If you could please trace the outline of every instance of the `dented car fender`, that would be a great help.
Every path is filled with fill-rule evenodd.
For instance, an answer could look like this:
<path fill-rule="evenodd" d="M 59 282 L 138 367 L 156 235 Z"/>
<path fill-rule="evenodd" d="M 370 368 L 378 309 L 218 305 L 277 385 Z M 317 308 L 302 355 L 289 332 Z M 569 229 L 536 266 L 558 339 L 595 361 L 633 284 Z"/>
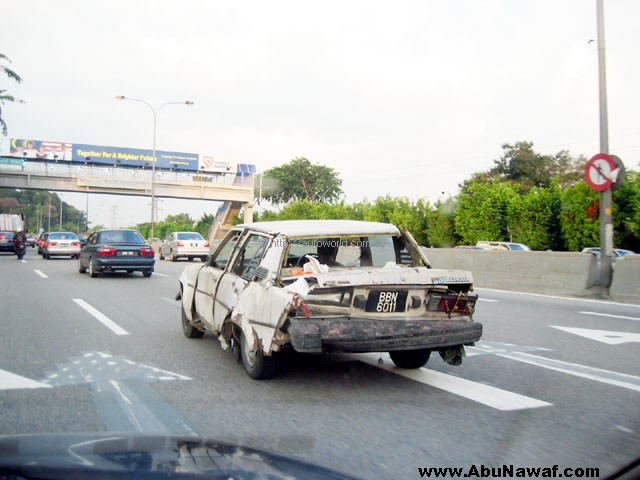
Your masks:
<path fill-rule="evenodd" d="M 279 349 L 279 345 L 275 339 L 276 332 L 286 321 L 289 311 L 293 309 L 299 297 L 294 293 L 266 282 L 250 282 L 240 295 L 237 304 L 232 311 L 231 320 L 240 327 L 251 349 L 258 347 L 267 355 Z"/>
<path fill-rule="evenodd" d="M 179 278 L 179 282 L 182 290 L 181 297 L 182 304 L 187 318 L 191 321 L 193 321 L 192 314 L 192 306 L 193 306 L 195 290 L 197 285 L 198 274 L 202 268 L 204 268 L 205 264 L 194 264 L 186 267 L 181 274 Z"/>

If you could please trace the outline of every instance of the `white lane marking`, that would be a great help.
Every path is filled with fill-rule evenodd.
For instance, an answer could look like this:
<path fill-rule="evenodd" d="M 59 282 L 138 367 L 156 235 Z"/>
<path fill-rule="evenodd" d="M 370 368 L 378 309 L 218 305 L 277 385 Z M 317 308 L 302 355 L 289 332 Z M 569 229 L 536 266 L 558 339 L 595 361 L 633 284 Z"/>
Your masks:
<path fill-rule="evenodd" d="M 501 293 L 518 295 L 522 295 L 539 297 L 557 299 L 562 300 L 583 302 L 622 306 L 640 308 L 640 305 L 634 304 L 623 303 L 601 300 L 579 298 L 558 296 L 525 292 L 517 291 L 512 291 L 480 287 L 474 287 L 475 290 L 483 290 Z"/>
<path fill-rule="evenodd" d="M 385 363 L 378 365 L 379 354 L 365 354 L 357 356 L 359 360 L 387 371 L 431 386 L 502 411 L 509 411 L 544 407 L 553 405 L 547 402 L 462 378 L 425 368 L 413 369 L 402 369 L 394 366 L 388 354 L 383 355 Z"/>
<path fill-rule="evenodd" d="M 614 427 L 621 431 L 627 433 L 632 433 L 634 432 L 630 429 L 621 425 L 617 425 Z"/>
<path fill-rule="evenodd" d="M 83 300 L 79 298 L 74 298 L 73 301 L 82 308 L 89 313 L 96 319 L 108 328 L 112 330 L 116 335 L 128 335 L 129 333 L 110 319 L 105 315 Z"/>
<path fill-rule="evenodd" d="M 611 345 L 616 345 L 625 343 L 640 342 L 640 334 L 636 333 L 592 329 L 568 327 L 556 326 L 550 326 L 553 328 L 590 339 L 596 341 Z"/>
<path fill-rule="evenodd" d="M 497 353 L 496 355 L 536 366 L 591 380 L 616 386 L 629 389 L 640 392 L 640 377 L 635 376 L 582 365 L 530 354 L 522 352 L 513 352 L 511 353 Z"/>
<path fill-rule="evenodd" d="M 0 369 L 0 390 L 19 389 L 49 388 L 51 388 L 51 386 L 10 372 Z"/>
<path fill-rule="evenodd" d="M 160 297 L 160 299 L 166 302 L 171 304 L 176 307 L 179 308 L 181 307 L 181 304 L 177 301 L 173 299 L 165 297 Z"/>
<path fill-rule="evenodd" d="M 640 321 L 640 317 L 635 317 L 620 315 L 611 314 L 594 312 L 588 311 L 581 311 L 577 312 L 580 314 L 589 315 L 600 316 L 612 318 L 626 319 L 629 320 Z"/>
<path fill-rule="evenodd" d="M 499 300 L 494 299 L 478 298 L 478 301 L 489 302 L 499 302 Z"/>
<path fill-rule="evenodd" d="M 48 275 L 47 275 L 40 270 L 38 269 L 34 269 L 34 272 L 40 276 L 40 277 L 44 278 L 48 278 Z"/>
<path fill-rule="evenodd" d="M 164 274 L 156 272 L 153 272 L 153 275 L 156 275 L 162 277 L 169 277 L 169 275 Z"/>

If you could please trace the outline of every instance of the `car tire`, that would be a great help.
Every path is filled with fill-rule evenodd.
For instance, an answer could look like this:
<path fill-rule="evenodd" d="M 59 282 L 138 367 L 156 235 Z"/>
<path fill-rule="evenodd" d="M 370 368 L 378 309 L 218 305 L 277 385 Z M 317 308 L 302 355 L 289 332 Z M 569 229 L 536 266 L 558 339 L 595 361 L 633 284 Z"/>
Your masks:
<path fill-rule="evenodd" d="M 389 353 L 392 360 L 397 367 L 407 369 L 416 369 L 425 365 L 429 359 L 431 353 L 431 349 L 419 349 L 417 350 L 393 351 Z"/>
<path fill-rule="evenodd" d="M 89 274 L 91 278 L 95 278 L 98 277 L 98 273 L 94 268 L 92 259 L 89 259 L 89 269 L 88 267 Z"/>
<path fill-rule="evenodd" d="M 86 273 L 86 268 L 83 266 L 81 261 L 79 260 L 78 272 L 81 274 L 82 274 Z"/>
<path fill-rule="evenodd" d="M 187 317 L 184 308 L 184 306 L 181 302 L 181 319 L 183 334 L 188 338 L 192 339 L 199 338 L 203 338 L 204 332 L 194 327 Z"/>
<path fill-rule="evenodd" d="M 246 373 L 252 378 L 256 380 L 267 379 L 273 378 L 276 373 L 278 365 L 278 359 L 277 352 L 272 352 L 271 356 L 266 356 L 258 347 L 253 352 L 249 351 L 247 342 L 244 334 L 242 334 L 240 351 L 243 366 Z"/>
<path fill-rule="evenodd" d="M 49 255 L 45 253 L 44 255 L 43 253 L 43 257 L 45 260 L 49 260 L 50 258 L 50 256 Z"/>
<path fill-rule="evenodd" d="M 146 271 L 142 271 L 143 277 L 147 278 L 151 277 L 151 276 L 153 272 L 150 270 L 144 270 Z"/>

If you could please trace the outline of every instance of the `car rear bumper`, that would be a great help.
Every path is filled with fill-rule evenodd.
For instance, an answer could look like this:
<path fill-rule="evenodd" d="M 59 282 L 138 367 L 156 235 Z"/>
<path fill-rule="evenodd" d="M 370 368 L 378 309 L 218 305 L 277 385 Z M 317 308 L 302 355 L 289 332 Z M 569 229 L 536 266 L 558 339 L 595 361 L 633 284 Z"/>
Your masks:
<path fill-rule="evenodd" d="M 468 320 L 450 319 L 437 320 L 408 318 L 392 319 L 371 319 L 344 316 L 345 317 L 309 318 L 297 317 L 291 318 L 287 331 L 293 348 L 300 352 L 378 352 L 429 348 L 436 349 L 450 346 L 470 344 L 479 340 L 482 335 L 482 324 Z"/>
<path fill-rule="evenodd" d="M 94 269 L 102 271 L 105 270 L 127 270 L 134 271 L 153 270 L 155 261 L 154 257 L 123 258 L 95 257 L 93 258 L 94 265 Z"/>
<path fill-rule="evenodd" d="M 183 256 L 207 256 L 209 253 L 209 249 L 203 248 L 175 248 L 174 251 L 176 257 Z"/>
<path fill-rule="evenodd" d="M 15 252 L 16 250 L 15 244 L 4 244 L 0 245 L 0 252 Z"/>
<path fill-rule="evenodd" d="M 44 252 L 50 255 L 78 255 L 80 252 L 80 247 L 49 247 L 45 249 L 44 248 Z"/>

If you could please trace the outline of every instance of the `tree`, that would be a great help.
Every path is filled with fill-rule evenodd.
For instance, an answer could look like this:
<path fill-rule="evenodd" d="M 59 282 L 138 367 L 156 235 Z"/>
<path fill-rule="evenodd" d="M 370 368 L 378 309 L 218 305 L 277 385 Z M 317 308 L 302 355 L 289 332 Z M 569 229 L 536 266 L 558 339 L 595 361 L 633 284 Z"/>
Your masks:
<path fill-rule="evenodd" d="M 582 178 L 583 168 L 587 158 L 580 156 L 575 160 L 566 149 L 553 155 L 543 155 L 533 151 L 533 142 L 521 141 L 514 144 L 503 144 L 503 153 L 501 158 L 494 161 L 495 167 L 488 171 L 489 175 L 503 175 L 506 179 L 518 182 L 528 188 L 533 187 L 550 187 L 554 178 L 562 188 L 563 187 L 574 183 Z"/>
<path fill-rule="evenodd" d="M 513 241 L 525 244 L 535 250 L 544 250 L 548 249 L 559 250 L 563 248 L 563 244 L 560 234 L 559 218 L 561 205 L 560 196 L 560 190 L 555 186 L 547 188 L 535 187 L 528 191 L 513 198 L 508 209 L 508 217 L 509 232 Z"/>
<path fill-rule="evenodd" d="M 458 197 L 458 207 L 455 217 L 455 230 L 465 244 L 473 244 L 481 240 L 510 241 L 512 237 L 508 214 L 510 205 L 518 196 L 518 187 L 507 182 L 485 183 L 469 182 L 463 189 Z"/>
<path fill-rule="evenodd" d="M 302 200 L 326 202 L 333 202 L 339 199 L 343 192 L 341 187 L 342 181 L 338 174 L 334 169 L 325 166 L 312 164 L 309 160 L 303 157 L 296 157 L 286 164 L 266 170 L 262 179 L 262 197 L 276 204 L 286 203 L 292 200 Z"/>
<path fill-rule="evenodd" d="M 6 122 L 2 117 L 2 108 L 7 102 L 24 103 L 24 101 L 16 98 L 8 93 L 6 89 L 0 89 L 0 128 L 2 128 L 2 133 L 5 137 L 8 131 Z M 12 62 L 5 54 L 0 53 L 0 69 L 9 79 L 13 80 L 17 83 L 22 83 L 22 78 L 12 69 L 5 64 Z"/>
<path fill-rule="evenodd" d="M 428 246 L 444 248 L 450 248 L 454 246 L 458 243 L 459 238 L 455 231 L 455 215 L 457 207 L 457 201 L 451 197 L 443 202 L 439 200 L 427 213 L 428 235 Z"/>
<path fill-rule="evenodd" d="M 569 250 L 578 251 L 586 247 L 599 245 L 599 208 L 598 193 L 590 189 L 585 182 L 579 182 L 574 185 L 563 190 L 561 194 L 562 205 L 561 216 L 561 228 L 564 241 Z"/>

